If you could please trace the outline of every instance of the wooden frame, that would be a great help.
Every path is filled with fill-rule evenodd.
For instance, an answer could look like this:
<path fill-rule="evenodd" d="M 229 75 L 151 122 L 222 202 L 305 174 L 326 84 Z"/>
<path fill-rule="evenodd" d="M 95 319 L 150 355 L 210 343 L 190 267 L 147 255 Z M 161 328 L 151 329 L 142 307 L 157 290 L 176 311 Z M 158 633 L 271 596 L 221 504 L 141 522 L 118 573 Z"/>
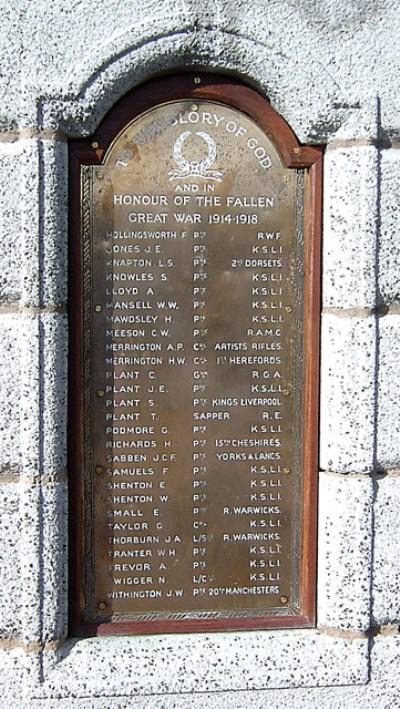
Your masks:
<path fill-rule="evenodd" d="M 70 553 L 70 571 L 71 635 L 88 635 L 231 630 L 248 630 L 258 628 L 309 627 L 315 624 L 316 582 L 317 467 L 318 398 L 320 283 L 321 189 L 322 181 L 322 149 L 300 145 L 291 129 L 262 96 L 253 89 L 235 79 L 200 73 L 194 74 L 186 73 L 179 76 L 162 77 L 137 88 L 121 99 L 113 108 L 90 139 L 71 140 L 69 173 L 70 195 L 70 229 L 69 252 L 70 289 L 69 308 L 70 336 L 69 360 L 70 380 L 69 415 Z M 304 319 L 304 438 L 303 481 L 304 521 L 302 533 L 301 586 L 300 591 L 302 614 L 293 616 L 271 616 L 267 618 L 239 618 L 232 620 L 214 620 L 127 622 L 93 624 L 83 623 L 81 619 L 83 578 L 83 529 L 82 454 L 83 446 L 82 423 L 83 414 L 81 380 L 82 364 L 82 309 L 80 239 L 80 165 L 100 165 L 105 152 L 114 138 L 128 122 L 148 109 L 165 102 L 184 98 L 214 100 L 240 110 L 252 118 L 274 143 L 287 168 L 306 168 L 305 210 Z"/>

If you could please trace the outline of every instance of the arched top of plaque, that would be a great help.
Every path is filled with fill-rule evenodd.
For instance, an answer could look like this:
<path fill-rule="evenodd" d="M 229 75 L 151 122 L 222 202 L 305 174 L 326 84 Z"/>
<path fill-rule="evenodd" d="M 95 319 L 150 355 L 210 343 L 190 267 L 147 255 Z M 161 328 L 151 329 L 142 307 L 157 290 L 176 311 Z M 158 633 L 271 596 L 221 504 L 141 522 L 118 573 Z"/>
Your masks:
<path fill-rule="evenodd" d="M 122 139 L 125 133 L 138 116 L 157 107 L 164 113 L 164 118 L 159 123 L 161 134 L 165 128 L 174 127 L 174 119 L 181 108 L 186 114 L 186 118 L 181 118 L 182 134 L 186 128 L 196 133 L 211 134 L 207 129 L 213 127 L 226 138 L 236 138 L 235 142 L 238 147 L 245 146 L 255 154 L 256 158 L 264 169 L 268 169 L 268 155 L 276 150 L 276 158 L 287 168 L 309 168 L 322 157 L 319 148 L 300 145 L 294 133 L 286 122 L 256 90 L 232 78 L 200 73 L 192 74 L 186 73 L 179 76 L 169 76 L 156 79 L 135 89 L 120 100 L 106 116 L 92 137 L 90 158 L 87 154 L 87 162 L 100 164 L 110 159 L 110 153 L 118 138 Z M 257 137 L 243 125 L 250 119 L 255 122 L 264 136 L 264 142 L 269 140 L 272 145 L 262 160 L 262 146 L 257 145 Z M 213 115 L 212 103 L 230 108 L 232 113 L 225 117 Z M 212 159 L 212 143 L 207 143 L 206 164 Z M 182 149 L 182 145 L 177 144 L 177 154 L 186 153 Z M 240 122 L 238 110 L 244 116 Z M 196 106 L 194 112 L 190 110 L 192 104 Z M 202 138 L 206 143 L 209 138 Z M 156 137 L 153 132 L 150 138 Z"/>

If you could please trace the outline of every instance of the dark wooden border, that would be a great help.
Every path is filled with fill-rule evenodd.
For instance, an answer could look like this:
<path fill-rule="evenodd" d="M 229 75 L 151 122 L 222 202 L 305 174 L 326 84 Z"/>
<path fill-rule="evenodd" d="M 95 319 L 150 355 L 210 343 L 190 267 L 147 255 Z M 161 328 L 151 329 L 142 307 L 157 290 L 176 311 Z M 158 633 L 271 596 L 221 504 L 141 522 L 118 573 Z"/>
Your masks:
<path fill-rule="evenodd" d="M 69 153 L 70 216 L 69 239 L 69 315 L 70 331 L 69 364 L 70 378 L 68 443 L 69 457 L 70 521 L 70 634 L 80 636 L 239 630 L 312 627 L 315 623 L 316 583 L 317 483 L 319 369 L 320 265 L 322 174 L 322 149 L 299 144 L 293 131 L 260 94 L 239 81 L 227 77 L 200 73 L 186 73 L 179 76 L 166 76 L 142 85 L 119 100 L 90 138 L 71 141 Z M 100 164 L 106 150 L 125 125 L 146 110 L 165 102 L 184 98 L 214 100 L 240 110 L 254 120 L 275 144 L 286 166 L 290 168 L 306 168 L 305 200 L 304 327 L 304 389 L 303 416 L 304 423 L 302 556 L 300 566 L 300 590 L 301 614 L 212 620 L 205 619 L 174 621 L 125 622 L 90 624 L 82 622 L 83 594 L 84 525 L 83 512 L 83 438 L 82 377 L 83 368 L 82 345 L 82 309 L 80 235 L 80 164 Z"/>

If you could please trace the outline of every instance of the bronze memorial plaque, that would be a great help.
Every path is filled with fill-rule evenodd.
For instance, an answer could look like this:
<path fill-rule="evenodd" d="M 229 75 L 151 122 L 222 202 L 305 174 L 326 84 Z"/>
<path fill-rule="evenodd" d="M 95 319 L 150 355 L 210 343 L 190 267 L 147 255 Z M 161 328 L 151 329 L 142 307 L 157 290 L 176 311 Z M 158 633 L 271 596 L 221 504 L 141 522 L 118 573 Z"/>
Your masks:
<path fill-rule="evenodd" d="M 80 616 L 83 623 L 140 630 L 158 626 L 162 629 L 306 625 L 301 599 L 313 581 L 303 577 L 314 573 L 309 529 L 310 483 L 305 474 L 307 427 L 317 425 L 310 421 L 307 321 L 312 319 L 309 301 L 305 200 L 309 177 L 307 167 L 287 167 L 272 137 L 245 111 L 223 101 L 191 95 L 154 105 L 125 123 L 94 164 L 80 165 L 81 305 L 81 405 L 82 515 Z"/>

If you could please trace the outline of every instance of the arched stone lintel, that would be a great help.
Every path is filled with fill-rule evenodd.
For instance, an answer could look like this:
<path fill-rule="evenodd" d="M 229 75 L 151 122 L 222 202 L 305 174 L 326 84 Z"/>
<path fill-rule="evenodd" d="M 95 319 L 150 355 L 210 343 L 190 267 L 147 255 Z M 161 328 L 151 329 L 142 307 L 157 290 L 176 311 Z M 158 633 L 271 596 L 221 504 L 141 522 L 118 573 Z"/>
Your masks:
<path fill-rule="evenodd" d="M 154 27 L 151 33 L 142 32 L 134 41 L 129 40 L 130 32 L 124 33 L 125 43 L 118 46 L 117 38 L 88 54 L 74 70 L 65 84 L 51 87 L 37 99 L 37 120 L 39 128 L 60 130 L 70 137 L 86 136 L 92 134 L 113 104 L 135 86 L 157 76 L 167 73 L 199 69 L 238 76 L 269 98 L 274 109 L 283 116 L 303 143 L 325 143 L 360 108 L 358 103 L 347 104 L 334 80 L 322 67 L 314 62 L 305 63 L 282 53 L 276 48 L 245 35 L 214 28 L 183 25 L 178 30 L 164 34 L 159 27 Z"/>

